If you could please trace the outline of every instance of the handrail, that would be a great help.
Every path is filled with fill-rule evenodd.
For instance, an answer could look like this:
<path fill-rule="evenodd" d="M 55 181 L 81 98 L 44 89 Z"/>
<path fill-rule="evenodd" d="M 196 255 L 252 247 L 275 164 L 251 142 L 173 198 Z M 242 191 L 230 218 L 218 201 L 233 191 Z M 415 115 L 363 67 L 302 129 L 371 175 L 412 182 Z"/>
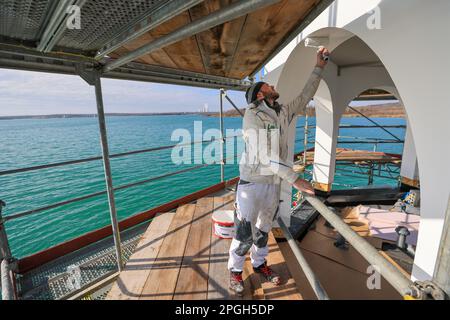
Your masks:
<path fill-rule="evenodd" d="M 353 246 L 355 250 L 365 258 L 405 299 L 412 297 L 412 298 L 419 299 L 423 297 L 420 291 L 413 282 L 381 255 L 372 245 L 359 235 L 337 215 L 328 208 L 322 201 L 315 197 L 308 195 L 303 196 L 336 230 L 339 233 Z"/>
<path fill-rule="evenodd" d="M 397 141 L 397 140 L 382 138 L 365 137 L 347 136 L 343 136 L 339 135 L 338 138 L 343 139 L 350 139 L 357 140 L 355 139 L 370 141 Z"/>
<path fill-rule="evenodd" d="M 328 295 L 317 277 L 300 250 L 296 241 L 293 237 L 288 228 L 282 219 L 278 217 L 278 223 L 289 245 L 305 275 L 315 294 L 319 300 L 329 300 Z"/>
<path fill-rule="evenodd" d="M 1 282 L 2 286 L 1 290 L 2 296 L 2 300 L 8 301 L 13 300 L 15 300 L 15 296 L 14 283 L 11 269 L 11 265 L 9 260 L 5 258 L 5 259 L 1 260 L 0 270 L 1 278 Z"/>
<path fill-rule="evenodd" d="M 5 222 L 2 215 L 2 210 L 5 205 L 5 203 L 0 199 L 0 277 L 2 300 L 15 300 L 16 294 L 13 276 L 12 271 L 12 264 L 13 260 L 12 258 L 4 223 Z"/>
<path fill-rule="evenodd" d="M 26 211 L 19 213 L 6 216 L 3 219 L 5 222 L 18 219 L 27 216 L 35 214 L 52 209 L 54 209 L 69 204 L 86 200 L 102 195 L 107 194 L 107 191 L 98 192 L 75 198 L 43 207 L 31 210 Z M 117 187 L 114 188 L 114 191 L 122 190 L 126 189 L 140 185 L 145 184 L 180 174 L 192 171 L 206 167 L 217 164 L 216 162 L 212 164 L 205 164 L 170 173 L 156 177 L 133 183 Z"/>
<path fill-rule="evenodd" d="M 401 141 L 401 139 L 396 136 L 396 135 L 392 133 L 383 126 L 379 124 L 370 118 L 368 117 L 358 110 L 354 108 L 349 106 L 348 108 L 357 113 L 372 123 L 377 127 L 381 129 L 387 133 L 395 139 L 399 141 Z"/>
<path fill-rule="evenodd" d="M 373 141 L 369 141 L 365 140 L 361 141 L 341 141 L 343 140 L 336 142 L 339 144 L 381 144 L 402 144 L 405 142 L 403 141 L 390 140 L 384 141 L 385 140 Z M 295 140 L 295 144 L 296 143 L 304 141 L 306 140 L 302 138 Z"/>
<path fill-rule="evenodd" d="M 369 126 L 361 125 L 347 125 L 343 124 L 339 126 L 342 129 L 364 129 L 375 128 L 379 128 L 379 126 L 373 125 L 367 125 Z M 408 127 L 405 125 L 385 125 L 382 127 L 387 128 L 394 128 L 401 129 L 405 129 Z"/>
<path fill-rule="evenodd" d="M 395 177 L 382 176 L 382 175 L 371 174 L 372 177 L 375 177 L 389 180 L 398 181 L 400 177 L 395 178 Z M 350 175 L 343 174 L 341 173 L 337 173 L 335 174 L 341 177 L 344 177 L 355 178 L 354 176 Z M 350 172 L 348 173 L 353 173 L 357 175 L 364 176 L 368 175 L 368 173 L 367 173 Z M 340 171 L 347 172 L 349 171 L 340 170 Z M 359 178 L 358 176 L 357 178 Z"/>
<path fill-rule="evenodd" d="M 10 170 L 0 171 L 0 176 L 10 175 L 20 173 L 35 171 L 52 168 L 65 166 L 84 163 L 103 160 L 101 156 L 97 156 L 99 157 L 95 157 L 73 160 L 50 164 L 34 166 L 30 167 L 15 169 Z M 170 149 L 176 147 L 180 147 L 192 145 L 210 143 L 215 142 L 219 142 L 221 139 L 210 139 L 212 140 L 196 141 L 190 143 L 178 144 L 139 150 L 132 151 L 110 155 L 110 159 L 118 158 L 133 155 L 139 154 L 148 153 Z M 225 137 L 226 140 L 232 138 L 237 138 L 243 135 L 235 135 L 233 136 Z"/>
<path fill-rule="evenodd" d="M 381 178 L 391 180 L 398 181 L 400 177 L 401 176 L 396 177 L 392 176 L 386 176 L 373 174 L 373 177 Z M 352 171 L 348 171 L 341 169 L 339 169 L 339 171 L 351 173 L 362 176 L 365 175 L 369 174 L 367 173 Z M 334 185 L 349 187 L 353 188 L 358 186 L 354 185 L 340 183 L 337 183 L 333 182 L 333 186 Z M 355 178 L 355 176 L 343 174 L 339 172 L 334 173 L 338 176 L 345 177 Z M 311 175 L 314 173 L 312 170 L 305 170 L 305 172 Z"/>
<path fill-rule="evenodd" d="M 388 140 L 370 141 L 365 140 L 361 141 L 341 141 L 343 140 L 336 142 L 339 144 L 403 144 L 404 142 L 405 141 Z"/>
<path fill-rule="evenodd" d="M 379 128 L 379 126 L 373 125 L 348 125 L 342 124 L 338 127 L 341 129 L 366 129 Z M 406 125 L 385 125 L 384 128 L 404 129 L 408 128 L 407 127 Z M 295 127 L 298 129 L 302 129 L 306 126 L 299 126 Z M 309 126 L 309 128 L 315 128 L 318 126 Z"/>

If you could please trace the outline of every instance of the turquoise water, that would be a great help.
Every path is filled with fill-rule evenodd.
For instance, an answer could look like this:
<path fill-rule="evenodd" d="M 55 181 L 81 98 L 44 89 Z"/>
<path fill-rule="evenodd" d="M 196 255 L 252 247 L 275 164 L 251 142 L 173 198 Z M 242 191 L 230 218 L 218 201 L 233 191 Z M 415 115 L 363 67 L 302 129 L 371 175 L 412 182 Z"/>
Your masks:
<path fill-rule="evenodd" d="M 96 156 L 101 154 L 99 140 L 97 118 L 75 118 L 70 119 L 20 120 L 0 121 L 0 171 Z M 105 190 L 104 175 L 101 160 L 89 163 L 49 169 L 0 177 L 0 198 L 6 202 L 7 206 L 3 212 L 5 216 L 45 206 L 62 201 L 96 192 Z M 20 258 L 50 247 L 109 224 L 110 220 L 106 195 L 7 222 L 6 227 L 14 256 Z M 171 133 L 176 129 L 183 128 L 193 132 L 194 128 L 194 121 L 202 121 L 204 130 L 219 127 L 219 119 L 199 116 L 150 116 L 146 117 L 111 117 L 107 119 L 108 131 L 111 154 L 174 144 L 171 140 Z M 220 182 L 220 166 L 215 165 L 132 188 L 115 192 L 119 219 L 123 219 L 188 194 Z M 114 185 L 118 186 L 143 180 L 190 167 L 191 165 L 176 166 L 171 161 L 171 149 L 157 152 L 130 156 L 111 160 Z M 379 129 L 342 129 L 341 136 L 375 137 L 390 139 L 390 136 Z M 367 185 L 367 177 L 357 178 L 342 177 L 338 176 L 335 182 L 356 185 Z M 233 129 L 241 128 L 242 119 L 237 118 L 226 118 L 225 123 L 226 128 Z M 402 145 L 381 145 L 378 150 L 390 152 L 401 153 Z M 226 166 L 226 178 L 230 179 L 238 175 L 238 166 L 230 164 Z M 351 118 L 341 121 L 346 124 L 369 124 L 366 119 Z M 405 124 L 403 119 L 375 119 L 382 124 Z M 352 148 L 372 150 L 372 145 L 342 145 Z M 394 133 L 403 138 L 405 129 L 390 129 Z M 396 183 L 390 180 L 375 179 L 377 184 Z M 297 151 L 303 150 L 303 142 L 299 141 L 296 146 Z M 303 137 L 303 129 L 298 129 L 298 138 Z M 300 119 L 299 125 L 303 125 L 304 120 Z"/>

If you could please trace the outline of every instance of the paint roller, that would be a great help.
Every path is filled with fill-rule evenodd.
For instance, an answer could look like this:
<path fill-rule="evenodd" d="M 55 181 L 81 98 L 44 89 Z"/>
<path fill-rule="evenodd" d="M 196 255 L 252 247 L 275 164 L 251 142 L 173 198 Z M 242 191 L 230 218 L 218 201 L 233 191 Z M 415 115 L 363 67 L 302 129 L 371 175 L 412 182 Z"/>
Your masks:
<path fill-rule="evenodd" d="M 315 48 L 319 50 L 323 48 L 327 45 L 329 41 L 328 38 L 322 37 L 317 37 L 313 38 L 307 38 L 305 41 L 305 46 L 311 48 Z M 323 54 L 322 59 L 325 61 L 329 61 L 330 58 L 328 54 Z"/>

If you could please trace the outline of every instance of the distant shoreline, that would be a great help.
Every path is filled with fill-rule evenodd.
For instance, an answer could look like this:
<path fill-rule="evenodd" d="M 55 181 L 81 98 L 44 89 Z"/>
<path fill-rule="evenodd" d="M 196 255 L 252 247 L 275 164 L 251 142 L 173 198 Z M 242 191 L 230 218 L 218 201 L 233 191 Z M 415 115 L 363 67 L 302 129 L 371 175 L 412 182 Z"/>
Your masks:
<path fill-rule="evenodd" d="M 360 107 L 353 107 L 358 111 L 365 115 L 363 116 L 374 118 L 405 118 L 406 116 L 405 111 L 403 106 L 397 103 L 390 103 L 384 104 Z M 347 118 L 353 118 L 362 117 L 361 115 L 350 109 L 348 107 L 342 117 Z M 231 118 L 236 117 L 240 117 L 240 114 L 235 110 L 231 110 L 224 113 L 224 117 Z M 312 117 L 316 116 L 314 108 L 308 108 L 307 112 L 308 116 Z M 219 113 L 212 113 L 207 116 L 214 117 L 219 117 Z M 245 113 L 245 109 L 239 110 L 243 113 Z"/>
<path fill-rule="evenodd" d="M 14 116 L 0 116 L 0 120 L 25 120 L 29 119 L 33 120 L 56 119 L 61 119 L 84 118 L 95 118 L 98 116 L 95 114 L 55 114 L 51 115 L 36 115 Z M 166 116 L 189 115 L 201 115 L 201 113 L 195 112 L 177 112 L 175 113 L 108 113 L 104 115 L 107 117 L 133 117 L 160 116 Z"/>
<path fill-rule="evenodd" d="M 381 118 L 405 118 L 405 114 L 403 106 L 396 104 L 386 104 L 382 105 L 359 107 L 354 108 L 368 117 Z M 0 120 L 24 120 L 29 119 L 33 120 L 48 119 L 60 119 L 83 118 L 96 118 L 97 114 L 55 114 L 53 115 L 39 115 L 17 116 L 0 116 Z M 212 117 L 219 117 L 219 113 L 215 112 L 206 113 L 196 112 L 176 112 L 170 113 L 107 113 L 106 117 L 135 117 L 158 116 L 174 116 L 197 115 Z M 236 117 L 240 117 L 239 113 L 234 109 L 224 113 L 224 117 L 231 118 Z M 348 108 L 342 117 L 361 117 L 359 114 L 349 109 Z M 315 113 L 315 109 L 308 109 L 308 115 L 314 117 Z M 241 112 L 245 112 L 245 109 L 241 109 Z"/>

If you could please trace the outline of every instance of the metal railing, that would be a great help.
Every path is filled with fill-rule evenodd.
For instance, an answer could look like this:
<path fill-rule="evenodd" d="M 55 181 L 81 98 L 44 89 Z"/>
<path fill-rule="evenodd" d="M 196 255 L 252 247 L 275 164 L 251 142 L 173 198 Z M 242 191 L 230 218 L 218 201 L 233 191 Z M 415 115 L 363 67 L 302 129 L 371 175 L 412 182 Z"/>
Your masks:
<path fill-rule="evenodd" d="M 348 144 L 358 145 L 362 144 L 373 145 L 373 150 L 374 152 L 378 151 L 379 145 L 390 144 L 402 144 L 406 143 L 386 128 L 406 129 L 406 125 L 391 125 L 383 126 L 372 120 L 356 110 L 355 111 L 375 125 L 366 126 L 360 125 L 340 125 L 339 129 L 348 129 L 352 128 L 357 129 L 380 128 L 396 139 L 392 139 L 365 137 L 345 136 L 339 135 L 338 138 L 337 145 L 350 145 Z M 359 175 L 368 175 L 368 185 L 373 185 L 375 177 L 388 179 L 398 181 L 399 184 L 401 180 L 400 172 L 395 172 L 398 174 L 396 177 L 392 176 L 392 172 L 388 167 L 388 163 L 382 165 L 387 168 L 384 170 L 381 169 L 382 163 L 378 164 L 379 169 L 375 168 L 375 164 L 372 160 L 362 165 L 370 170 L 366 172 L 359 172 L 350 170 L 342 169 L 337 170 L 337 165 L 336 168 L 336 175 L 343 177 L 353 177 L 344 173 L 349 173 Z M 304 137 L 295 140 L 295 143 L 303 142 L 305 152 L 308 148 L 309 140 L 314 138 L 310 136 L 316 133 L 309 130 L 312 128 L 316 128 L 316 126 L 310 126 L 308 122 L 308 115 L 306 116 L 305 126 L 298 126 L 295 128 L 304 130 Z M 307 162 L 307 153 L 303 152 L 303 158 L 304 172 L 312 174 L 314 173 L 306 168 Z M 354 163 L 350 163 L 347 165 L 356 165 L 359 169 L 361 166 Z M 388 172 L 389 176 L 381 175 L 382 172 Z M 349 187 L 354 187 L 350 185 L 343 185 Z M 374 172 L 379 171 L 378 175 Z M 338 185 L 337 183 L 333 183 L 333 185 Z"/>
<path fill-rule="evenodd" d="M 13 214 L 3 217 L 4 222 L 14 220 L 38 213 L 70 204 L 86 200 L 107 194 L 106 190 L 70 199 L 42 207 Z M 146 184 L 181 174 L 193 171 L 214 165 L 222 164 L 225 165 L 227 161 L 224 159 L 219 162 L 215 162 L 208 164 L 202 164 L 192 167 L 143 180 L 112 188 L 114 191 L 118 191 Z M 94 158 L 89 158 L 52 164 L 31 167 L 4 171 L 0 172 L 0 176 L 8 175 L 45 169 L 59 167 L 88 162 L 102 160 L 102 157 L 92 157 Z M 112 155 L 111 158 L 117 158 L 131 155 L 154 152 L 169 149 L 176 147 L 203 144 L 217 142 L 221 142 L 221 139 L 210 139 L 212 140 L 207 140 L 169 146 L 133 151 Z M 227 136 L 223 139 L 226 140 L 241 137 L 241 135 Z"/>
<path fill-rule="evenodd" d="M 5 204 L 4 202 L 0 200 L 0 261 L 1 291 L 3 300 L 14 300 L 16 296 L 15 283 L 14 285 L 13 266 L 13 261 L 10 249 L 6 232 L 4 225 L 4 220 L 2 216 L 2 211 Z"/>
<path fill-rule="evenodd" d="M 171 145 L 132 151 L 110 155 L 109 151 L 103 102 L 102 88 L 98 71 L 92 70 L 87 70 L 80 67 L 76 70 L 82 78 L 89 84 L 95 88 L 95 92 L 97 105 L 97 111 L 100 133 L 102 152 L 102 156 L 79 159 L 15 169 L 10 170 L 0 171 L 0 177 L 4 176 L 36 171 L 72 165 L 87 163 L 95 161 L 103 161 L 105 176 L 106 190 L 85 195 L 38 208 L 9 215 L 3 218 L 0 210 L 0 248 L 9 254 L 2 254 L 5 258 L 2 262 L 2 277 L 14 279 L 10 269 L 10 260 L 12 260 L 6 233 L 4 226 L 4 222 L 15 220 L 70 204 L 86 200 L 103 195 L 108 195 L 108 200 L 116 254 L 119 271 L 122 270 L 123 264 L 120 235 L 116 210 L 114 192 L 134 187 L 203 168 L 214 165 L 220 164 L 221 168 L 221 182 L 225 182 L 225 165 L 231 159 L 225 159 L 225 154 L 224 150 L 226 140 L 240 137 L 243 135 L 228 136 L 227 138 L 224 133 L 225 129 L 223 115 L 223 99 L 225 98 L 239 111 L 234 103 L 227 95 L 224 89 L 220 89 L 220 100 L 221 104 L 220 119 L 220 125 L 221 135 L 220 139 L 213 139 L 182 144 Z M 116 187 L 113 186 L 110 160 L 127 156 L 155 152 L 185 146 L 209 143 L 220 142 L 221 146 L 220 162 L 201 164 L 190 168 L 168 173 L 162 175 Z M 5 292 L 3 299 L 12 299 L 11 295 Z M 5 281 L 4 289 L 8 291 L 10 287 Z M 236 155 L 235 159 L 240 155 Z"/>
<path fill-rule="evenodd" d="M 61 162 L 49 164 L 28 167 L 24 168 L 20 168 L 8 170 L 0 171 L 0 176 L 3 176 L 21 173 L 36 171 L 53 168 L 86 163 L 100 161 L 103 159 L 101 156 L 72 160 Z M 216 142 L 220 142 L 220 139 L 210 139 L 212 140 L 195 141 L 195 142 L 180 144 L 163 146 L 159 147 L 137 150 L 126 152 L 109 155 L 110 159 L 114 159 L 134 155 L 149 153 L 171 149 L 175 147 L 179 147 Z M 237 138 L 243 135 L 236 135 L 234 136 L 225 137 L 225 139 Z"/>

